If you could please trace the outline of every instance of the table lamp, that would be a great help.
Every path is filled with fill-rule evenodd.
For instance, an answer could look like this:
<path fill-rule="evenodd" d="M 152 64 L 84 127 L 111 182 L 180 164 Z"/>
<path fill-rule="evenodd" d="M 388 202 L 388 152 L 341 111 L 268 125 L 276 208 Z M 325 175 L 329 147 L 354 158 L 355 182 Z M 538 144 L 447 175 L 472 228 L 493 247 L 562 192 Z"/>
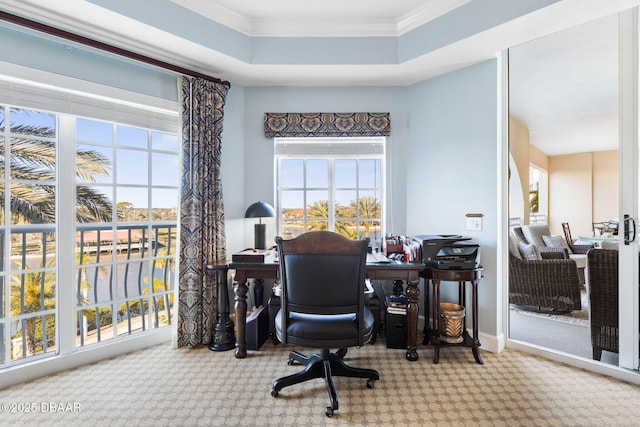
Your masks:
<path fill-rule="evenodd" d="M 256 223 L 254 227 L 254 249 L 266 249 L 266 224 L 263 224 L 261 220 L 264 217 L 274 217 L 275 213 L 274 208 L 265 202 L 258 201 L 248 207 L 245 213 L 245 218 L 259 218 L 259 223 Z"/>

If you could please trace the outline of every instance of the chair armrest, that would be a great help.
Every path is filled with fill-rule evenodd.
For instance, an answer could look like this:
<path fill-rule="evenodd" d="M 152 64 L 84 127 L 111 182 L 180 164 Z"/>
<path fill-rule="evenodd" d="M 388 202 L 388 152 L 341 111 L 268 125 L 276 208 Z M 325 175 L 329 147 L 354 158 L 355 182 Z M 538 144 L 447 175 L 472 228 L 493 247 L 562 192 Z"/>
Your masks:
<path fill-rule="evenodd" d="M 576 254 L 588 254 L 586 253 L 596 245 L 593 244 L 574 244 L 570 245 L 572 252 Z"/>

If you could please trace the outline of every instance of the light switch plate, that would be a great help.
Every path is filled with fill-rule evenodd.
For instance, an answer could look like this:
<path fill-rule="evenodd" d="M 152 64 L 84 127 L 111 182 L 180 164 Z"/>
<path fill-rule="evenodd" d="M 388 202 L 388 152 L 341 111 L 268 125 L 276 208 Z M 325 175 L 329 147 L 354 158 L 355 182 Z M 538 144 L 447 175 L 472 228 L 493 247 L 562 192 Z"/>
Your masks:
<path fill-rule="evenodd" d="M 482 217 L 467 217 L 467 230 L 474 231 L 481 231 L 482 229 Z"/>

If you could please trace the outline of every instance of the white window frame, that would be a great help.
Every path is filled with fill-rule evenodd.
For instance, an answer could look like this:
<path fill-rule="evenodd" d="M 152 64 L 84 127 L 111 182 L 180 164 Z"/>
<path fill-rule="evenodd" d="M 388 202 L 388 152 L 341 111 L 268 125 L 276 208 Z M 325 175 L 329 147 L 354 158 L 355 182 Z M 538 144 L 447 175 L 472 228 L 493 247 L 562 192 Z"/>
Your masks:
<path fill-rule="evenodd" d="M 336 188 L 334 178 L 334 160 L 347 159 L 363 160 L 371 159 L 380 161 L 381 174 L 380 181 L 380 199 L 381 213 L 380 222 L 381 226 L 379 239 L 384 235 L 386 226 L 386 137 L 338 137 L 316 138 L 274 138 L 275 184 L 276 224 L 276 234 L 283 234 L 282 226 L 281 192 L 289 189 L 281 187 L 280 178 L 282 160 L 297 159 L 306 160 L 325 159 L 329 161 L 329 175 L 328 202 L 329 206 L 334 206 Z M 335 218 L 335 212 L 332 208 L 329 212 L 328 229 L 334 232 L 336 223 Z M 306 187 L 306 180 L 302 189 L 305 193 L 312 190 Z M 364 220 L 357 216 L 355 220 L 359 222 Z M 306 196 L 303 206 L 307 206 Z M 361 189 L 358 183 L 356 191 Z M 370 188 L 363 188 L 364 191 Z"/>
<path fill-rule="evenodd" d="M 75 140 L 69 135 L 64 136 L 61 129 L 70 129 L 65 123 L 71 116 L 103 120 L 125 125 L 152 129 L 159 132 L 180 133 L 179 103 L 158 98 L 11 64 L 0 62 L 0 102 L 21 108 L 52 112 L 57 115 L 61 132 L 57 137 L 70 142 Z M 89 347 L 78 347 L 76 343 L 75 288 L 57 288 L 57 353 L 9 363 L 0 366 L 0 380 L 5 384 L 13 384 L 108 357 L 168 341 L 175 329 L 175 317 L 172 327 L 156 329 L 147 334 L 106 341 L 98 345 Z M 74 171 L 75 143 L 60 144 L 57 170 L 58 192 L 57 190 L 58 218 L 56 226 L 58 238 L 57 283 L 75 282 L 74 254 L 75 240 L 75 175 Z M 67 328 L 71 328 L 69 333 L 61 331 Z M 5 275 L 5 286 L 10 284 Z M 36 365 L 29 363 L 34 361 L 41 362 Z M 66 222 L 60 218 L 70 218 Z"/>

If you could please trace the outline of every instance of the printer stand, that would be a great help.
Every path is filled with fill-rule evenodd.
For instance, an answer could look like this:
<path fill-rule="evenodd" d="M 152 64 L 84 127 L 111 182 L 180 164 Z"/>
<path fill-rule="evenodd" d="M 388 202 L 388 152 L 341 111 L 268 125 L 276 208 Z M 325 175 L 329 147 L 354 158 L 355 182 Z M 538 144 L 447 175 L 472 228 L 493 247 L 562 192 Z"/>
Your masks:
<path fill-rule="evenodd" d="M 483 361 L 479 353 L 480 343 L 478 337 L 478 311 L 477 286 L 482 277 L 482 266 L 474 269 L 464 270 L 452 270 L 427 268 L 421 275 L 425 278 L 425 296 L 424 300 L 425 316 L 425 335 L 423 344 L 431 344 L 434 349 L 434 364 L 439 363 L 439 351 L 441 347 L 458 346 L 470 347 L 476 362 L 482 365 Z M 464 319 L 462 334 L 463 341 L 456 343 L 449 343 L 440 339 L 440 282 L 458 282 L 458 294 L 459 304 L 466 308 L 466 295 L 465 288 L 466 282 L 472 282 L 472 327 L 473 336 L 470 336 L 466 329 L 466 315 Z M 432 319 L 432 328 L 429 328 L 428 320 L 430 311 L 429 302 L 429 291 L 428 286 L 429 282 L 433 284 Z"/>

